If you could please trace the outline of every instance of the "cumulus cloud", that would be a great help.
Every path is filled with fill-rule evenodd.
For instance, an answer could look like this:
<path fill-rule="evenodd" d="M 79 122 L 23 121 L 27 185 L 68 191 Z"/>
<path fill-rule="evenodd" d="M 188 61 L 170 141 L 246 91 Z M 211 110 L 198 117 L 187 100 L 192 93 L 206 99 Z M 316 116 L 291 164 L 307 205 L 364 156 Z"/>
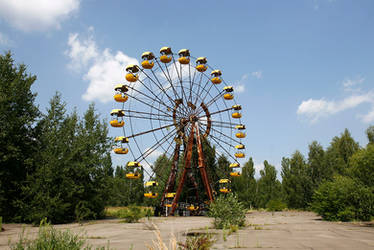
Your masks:
<path fill-rule="evenodd" d="M 263 78 L 262 77 L 262 71 L 254 71 L 256 72 L 252 72 L 251 75 L 256 78 L 259 79 Z"/>
<path fill-rule="evenodd" d="M 88 101 L 98 100 L 104 103 L 112 100 L 113 92 L 113 86 L 117 83 L 122 83 L 125 76 L 124 68 L 130 64 L 139 64 L 135 58 L 130 57 L 121 51 L 114 53 L 108 48 L 101 50 L 98 47 L 94 39 L 93 33 L 93 29 L 91 26 L 88 36 L 83 38 L 77 33 L 69 34 L 68 45 L 69 49 L 65 53 L 70 59 L 68 66 L 71 69 L 77 72 L 83 72 L 83 79 L 89 83 L 88 87 L 82 98 Z"/>
<path fill-rule="evenodd" d="M 367 103 L 371 104 L 371 108 L 367 114 L 359 116 L 363 122 L 368 123 L 374 121 L 374 91 L 370 91 L 368 92 L 359 94 L 353 93 L 345 98 L 339 101 L 330 101 L 323 98 L 321 99 L 312 99 L 312 98 L 302 102 L 298 107 L 297 112 L 298 115 L 303 115 L 310 119 L 312 123 L 317 122 L 320 118 L 325 117 L 339 113 L 348 109 L 352 109 L 362 104 Z M 343 81 L 343 85 L 344 89 L 354 86 L 363 82 L 363 78 L 359 78 L 358 80 L 347 80 Z"/>
<path fill-rule="evenodd" d="M 80 0 L 9 0 L 0 0 L 0 16 L 14 27 L 24 31 L 42 31 L 51 28 L 60 28 L 61 22 L 69 17 L 74 11 L 78 10 L 79 6 Z"/>

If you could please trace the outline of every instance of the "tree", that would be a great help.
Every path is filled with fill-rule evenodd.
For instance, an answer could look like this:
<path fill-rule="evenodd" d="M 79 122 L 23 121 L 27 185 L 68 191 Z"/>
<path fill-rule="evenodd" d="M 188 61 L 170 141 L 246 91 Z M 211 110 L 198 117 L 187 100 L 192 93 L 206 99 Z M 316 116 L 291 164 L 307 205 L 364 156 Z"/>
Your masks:
<path fill-rule="evenodd" d="M 37 127 L 40 132 L 40 143 L 38 152 L 35 172 L 28 177 L 29 185 L 23 190 L 28 199 L 24 200 L 23 207 L 25 208 L 26 220 L 37 223 L 45 217 L 54 223 L 58 223 L 93 218 L 102 217 L 108 194 L 109 178 L 113 176 L 111 165 L 110 153 L 111 145 L 106 123 L 99 120 L 91 104 L 81 120 L 75 111 L 70 115 L 66 114 L 65 104 L 61 100 L 60 94 L 56 94 L 51 100 L 47 113 L 39 123 Z"/>
<path fill-rule="evenodd" d="M 365 185 L 372 188 L 374 193 L 374 145 L 369 144 L 365 149 L 362 149 L 355 153 L 351 158 L 350 162 L 351 168 L 351 172 L 353 177 L 356 178 Z"/>
<path fill-rule="evenodd" d="M 242 173 L 241 176 L 237 177 L 232 180 L 233 190 L 238 196 L 239 201 L 243 203 L 246 207 L 257 207 L 256 200 L 256 184 L 257 186 L 256 180 L 254 176 L 255 174 L 254 163 L 252 158 L 250 158 L 244 165 L 242 169 Z"/>
<path fill-rule="evenodd" d="M 264 164 L 264 169 L 260 171 L 261 178 L 258 181 L 257 189 L 258 187 L 257 196 L 257 205 L 260 207 L 265 208 L 268 202 L 272 200 L 279 199 L 281 195 L 281 184 L 277 178 L 277 172 L 274 166 L 270 165 L 265 159 Z"/>
<path fill-rule="evenodd" d="M 316 189 L 323 180 L 327 179 L 327 177 L 332 175 L 332 173 L 328 173 L 329 169 L 325 169 L 324 161 L 325 153 L 323 148 L 317 141 L 313 141 L 310 145 L 309 143 L 308 164 L 309 168 L 308 169 L 309 175 L 313 184 L 313 190 Z"/>
<path fill-rule="evenodd" d="M 371 126 L 367 128 L 366 132 L 369 143 L 370 144 L 374 144 L 374 126 Z"/>
<path fill-rule="evenodd" d="M 353 139 L 347 128 L 339 137 L 334 137 L 331 143 L 326 152 L 325 157 L 325 165 L 329 173 L 337 173 L 341 175 L 347 175 L 349 164 L 349 158 L 360 148 L 358 143 Z M 328 179 L 332 179 L 331 175 Z"/>
<path fill-rule="evenodd" d="M 312 182 L 310 176 L 308 176 L 308 166 L 305 161 L 304 157 L 298 150 L 292 155 L 291 159 L 282 159 L 282 185 L 287 205 L 291 208 L 306 208 L 311 200 L 312 194 Z"/>
<path fill-rule="evenodd" d="M 22 216 L 19 209 L 22 192 L 22 186 L 25 185 L 26 178 L 34 169 L 34 154 L 37 150 L 37 134 L 34 126 L 40 114 L 37 107 L 34 103 L 36 95 L 31 91 L 31 87 L 36 80 L 36 76 L 26 73 L 26 65 L 15 65 L 10 52 L 0 56 L 0 213 L 5 221 L 13 220 L 17 216 Z"/>

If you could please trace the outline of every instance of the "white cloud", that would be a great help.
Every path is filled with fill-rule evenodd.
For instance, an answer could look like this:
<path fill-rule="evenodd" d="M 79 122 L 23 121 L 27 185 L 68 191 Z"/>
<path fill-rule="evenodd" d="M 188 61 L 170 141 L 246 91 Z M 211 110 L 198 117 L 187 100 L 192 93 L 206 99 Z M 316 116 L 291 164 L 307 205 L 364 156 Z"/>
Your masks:
<path fill-rule="evenodd" d="M 367 91 L 369 92 L 359 94 L 351 93 L 351 95 L 339 101 L 320 99 L 311 99 L 304 101 L 298 106 L 297 113 L 299 115 L 303 115 L 310 119 L 312 123 L 317 122 L 321 118 L 330 116 L 346 110 L 355 108 L 361 104 L 368 103 L 372 105 L 368 113 L 364 115 L 359 115 L 359 116 L 363 122 L 368 123 L 374 121 L 374 91 Z M 365 80 L 362 78 L 358 78 L 355 80 L 348 79 L 344 80 L 342 84 L 345 90 L 350 89 L 355 86 L 362 83 Z"/>
<path fill-rule="evenodd" d="M 358 91 L 362 90 L 357 86 L 363 83 L 365 79 L 359 76 L 354 79 L 352 79 L 348 78 L 344 80 L 342 84 L 345 91 Z"/>
<path fill-rule="evenodd" d="M 263 78 L 262 77 L 262 71 L 254 71 L 256 72 L 252 72 L 251 75 L 256 78 L 259 79 Z"/>
<path fill-rule="evenodd" d="M 234 91 L 238 93 L 241 93 L 245 91 L 245 82 L 246 82 L 248 78 L 248 74 L 244 74 L 241 78 L 233 87 L 234 87 Z"/>
<path fill-rule="evenodd" d="M 0 16 L 14 27 L 24 31 L 42 31 L 51 28 L 60 28 L 60 23 L 71 15 L 74 11 L 78 10 L 79 6 L 80 0 L 0 0 Z"/>
<path fill-rule="evenodd" d="M 90 26 L 88 38 L 82 38 L 76 33 L 69 35 L 68 44 L 69 48 L 65 53 L 71 60 L 68 66 L 71 69 L 78 72 L 84 70 L 83 79 L 89 82 L 89 86 L 81 98 L 88 101 L 98 100 L 104 103 L 112 100 L 113 96 L 113 86 L 117 83 L 124 82 L 125 74 L 124 68 L 130 64 L 139 64 L 136 59 L 128 56 L 124 53 L 120 51 L 113 53 L 108 47 L 101 51 L 97 46 L 93 36 L 93 28 Z"/>

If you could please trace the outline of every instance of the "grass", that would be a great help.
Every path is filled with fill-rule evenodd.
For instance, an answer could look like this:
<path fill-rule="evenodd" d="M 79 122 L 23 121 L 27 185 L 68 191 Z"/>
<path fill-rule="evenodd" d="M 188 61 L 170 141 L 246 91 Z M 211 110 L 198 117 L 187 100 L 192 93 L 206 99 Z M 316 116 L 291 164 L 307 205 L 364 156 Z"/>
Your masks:
<path fill-rule="evenodd" d="M 9 248 L 13 250 L 48 250 L 46 249 L 63 250 L 68 249 L 75 250 L 84 249 L 89 250 L 94 249 L 87 242 L 85 237 L 67 230 L 64 231 L 55 229 L 55 228 L 46 222 L 46 218 L 41 222 L 37 236 L 35 239 L 30 239 L 25 233 L 25 227 L 20 234 L 18 242 L 11 244 L 9 242 Z M 98 249 L 103 249 L 101 250 L 109 249 L 109 241 L 106 247 L 95 248 Z"/>
<path fill-rule="evenodd" d="M 153 208 L 148 207 L 136 206 L 129 206 L 127 207 L 109 207 L 105 208 L 105 216 L 107 217 L 111 217 L 123 219 L 125 219 L 120 221 L 121 222 L 127 223 L 131 223 L 138 222 L 141 218 L 145 217 L 149 217 L 148 218 L 152 215 L 153 215 Z"/>

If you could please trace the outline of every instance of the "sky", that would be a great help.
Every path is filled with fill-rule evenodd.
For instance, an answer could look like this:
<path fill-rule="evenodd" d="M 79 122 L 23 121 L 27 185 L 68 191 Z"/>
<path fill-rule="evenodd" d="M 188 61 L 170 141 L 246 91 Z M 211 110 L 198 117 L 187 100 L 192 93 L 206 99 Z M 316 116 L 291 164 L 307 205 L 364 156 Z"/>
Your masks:
<path fill-rule="evenodd" d="M 282 157 L 289 157 L 298 149 L 307 157 L 309 144 L 315 139 L 326 149 L 333 137 L 342 133 L 346 127 L 362 147 L 367 144 L 365 129 L 374 123 L 374 0 L 306 0 L 280 1 L 272 0 L 214 1 L 128 1 L 112 0 L 108 1 L 88 0 L 0 0 L 0 49 L 2 54 L 10 49 L 16 62 L 26 64 L 29 72 L 38 76 L 32 90 L 38 93 L 36 102 L 44 112 L 52 95 L 58 90 L 66 102 L 69 112 L 76 107 L 81 115 L 93 101 L 102 119 L 110 120 L 110 110 L 115 106 L 112 97 L 114 84 L 124 81 L 126 65 L 140 63 L 143 51 L 153 51 L 157 56 L 160 47 L 169 46 L 175 51 L 186 47 L 194 57 L 207 56 L 209 65 L 222 71 L 224 80 L 236 87 L 236 101 L 243 106 L 243 121 L 247 126 L 246 149 L 246 155 L 253 158 L 257 170 L 261 169 L 265 159 L 279 170 Z M 113 156 L 113 162 L 117 164 L 123 160 Z M 110 129 L 110 136 L 117 136 L 115 129 Z"/>

